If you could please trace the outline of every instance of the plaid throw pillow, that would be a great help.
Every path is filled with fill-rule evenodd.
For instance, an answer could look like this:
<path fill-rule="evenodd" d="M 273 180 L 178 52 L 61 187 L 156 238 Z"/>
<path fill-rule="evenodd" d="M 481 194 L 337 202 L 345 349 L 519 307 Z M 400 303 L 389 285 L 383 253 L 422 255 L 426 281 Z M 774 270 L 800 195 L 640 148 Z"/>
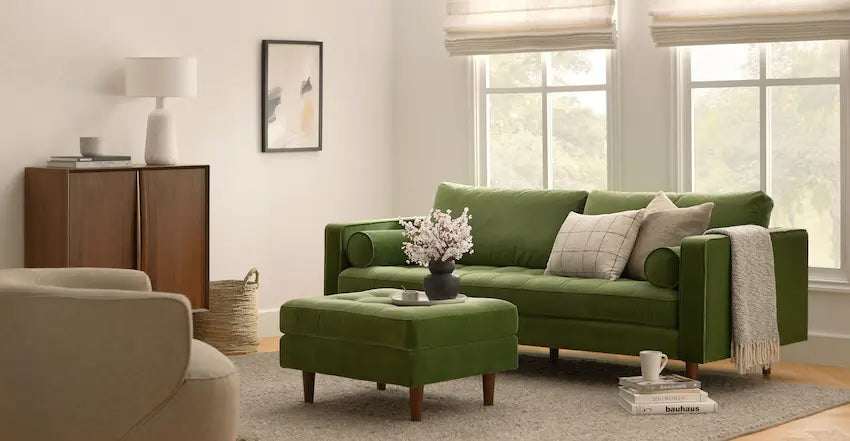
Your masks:
<path fill-rule="evenodd" d="M 549 258 L 545 274 L 564 276 L 617 280 L 625 267 L 635 242 L 643 217 L 643 209 L 616 213 L 599 215 L 586 215 L 570 212 L 558 233 Z"/>

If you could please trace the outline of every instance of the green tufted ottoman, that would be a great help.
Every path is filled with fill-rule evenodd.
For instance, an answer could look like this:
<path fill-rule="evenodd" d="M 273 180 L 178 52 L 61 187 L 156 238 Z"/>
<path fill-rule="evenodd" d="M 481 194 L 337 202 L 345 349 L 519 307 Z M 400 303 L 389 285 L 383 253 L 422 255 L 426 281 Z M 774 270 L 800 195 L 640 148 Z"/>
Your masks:
<path fill-rule="evenodd" d="M 388 383 L 409 387 L 411 420 L 420 421 L 424 385 L 436 382 L 483 374 L 484 405 L 492 405 L 496 372 L 517 369 L 517 310 L 511 303 L 497 299 L 469 298 L 465 303 L 428 306 L 394 306 L 389 298 L 401 290 L 385 288 L 352 293 L 297 299 L 286 302 L 281 308 L 280 365 L 284 367 L 303 370 L 305 402 L 313 403 L 315 372 L 377 382 L 380 390 Z"/>

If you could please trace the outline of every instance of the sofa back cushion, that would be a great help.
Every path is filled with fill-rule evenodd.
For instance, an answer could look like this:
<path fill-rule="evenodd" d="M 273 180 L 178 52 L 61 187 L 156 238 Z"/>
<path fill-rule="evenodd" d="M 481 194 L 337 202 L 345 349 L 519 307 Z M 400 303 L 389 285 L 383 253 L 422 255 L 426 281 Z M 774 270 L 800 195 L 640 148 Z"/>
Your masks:
<path fill-rule="evenodd" d="M 475 187 L 449 183 L 443 183 L 438 187 L 433 207 L 442 210 L 451 209 L 453 215 L 460 214 L 465 206 L 469 208 L 475 253 L 463 256 L 460 263 L 467 265 L 519 266 L 530 268 L 545 268 L 558 231 L 569 213 L 573 211 L 579 213 L 583 211 L 588 194 L 584 191 L 552 190 L 518 190 Z"/>
<path fill-rule="evenodd" d="M 694 206 L 713 201 L 714 205 L 708 227 L 712 228 L 751 224 L 767 227 L 770 221 L 770 215 L 774 204 L 771 198 L 762 191 L 753 191 L 749 192 L 708 194 L 704 193 L 665 193 L 680 208 Z M 655 193 L 643 192 L 592 191 L 588 197 L 584 214 L 603 214 L 643 208 L 653 199 Z"/>

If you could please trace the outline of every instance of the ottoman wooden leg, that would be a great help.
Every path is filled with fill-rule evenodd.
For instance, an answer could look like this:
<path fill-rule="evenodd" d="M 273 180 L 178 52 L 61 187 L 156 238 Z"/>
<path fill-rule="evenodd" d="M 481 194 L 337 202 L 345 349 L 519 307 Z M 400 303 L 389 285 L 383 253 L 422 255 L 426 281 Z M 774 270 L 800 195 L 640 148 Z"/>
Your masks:
<path fill-rule="evenodd" d="M 377 389 L 380 390 L 386 390 L 386 383 L 379 383 L 381 382 L 377 383 Z"/>
<path fill-rule="evenodd" d="M 551 363 L 557 363 L 559 359 L 559 349 L 557 348 L 550 348 L 549 351 L 549 359 Z"/>
<path fill-rule="evenodd" d="M 424 386 L 415 386 L 409 388 L 410 402 L 410 417 L 411 421 L 421 421 L 422 408 L 423 404 Z"/>
<path fill-rule="evenodd" d="M 311 372 L 302 371 L 303 386 L 304 400 L 307 403 L 313 403 L 314 397 L 315 373 Z"/>
<path fill-rule="evenodd" d="M 494 373 L 488 373 L 482 375 L 483 391 L 483 398 L 485 406 L 492 406 L 494 402 L 495 376 L 497 375 Z"/>

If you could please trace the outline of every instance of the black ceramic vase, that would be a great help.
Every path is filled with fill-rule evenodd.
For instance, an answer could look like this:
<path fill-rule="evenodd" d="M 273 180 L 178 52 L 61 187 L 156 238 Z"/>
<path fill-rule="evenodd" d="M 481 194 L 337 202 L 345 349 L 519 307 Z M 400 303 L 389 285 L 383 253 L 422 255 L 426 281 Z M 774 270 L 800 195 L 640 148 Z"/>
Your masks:
<path fill-rule="evenodd" d="M 429 263 L 428 267 L 431 274 L 424 277 L 424 290 L 429 300 L 444 300 L 456 298 L 458 294 L 460 283 L 460 278 L 452 273 L 455 267 L 454 259 L 447 261 L 433 261 Z"/>

